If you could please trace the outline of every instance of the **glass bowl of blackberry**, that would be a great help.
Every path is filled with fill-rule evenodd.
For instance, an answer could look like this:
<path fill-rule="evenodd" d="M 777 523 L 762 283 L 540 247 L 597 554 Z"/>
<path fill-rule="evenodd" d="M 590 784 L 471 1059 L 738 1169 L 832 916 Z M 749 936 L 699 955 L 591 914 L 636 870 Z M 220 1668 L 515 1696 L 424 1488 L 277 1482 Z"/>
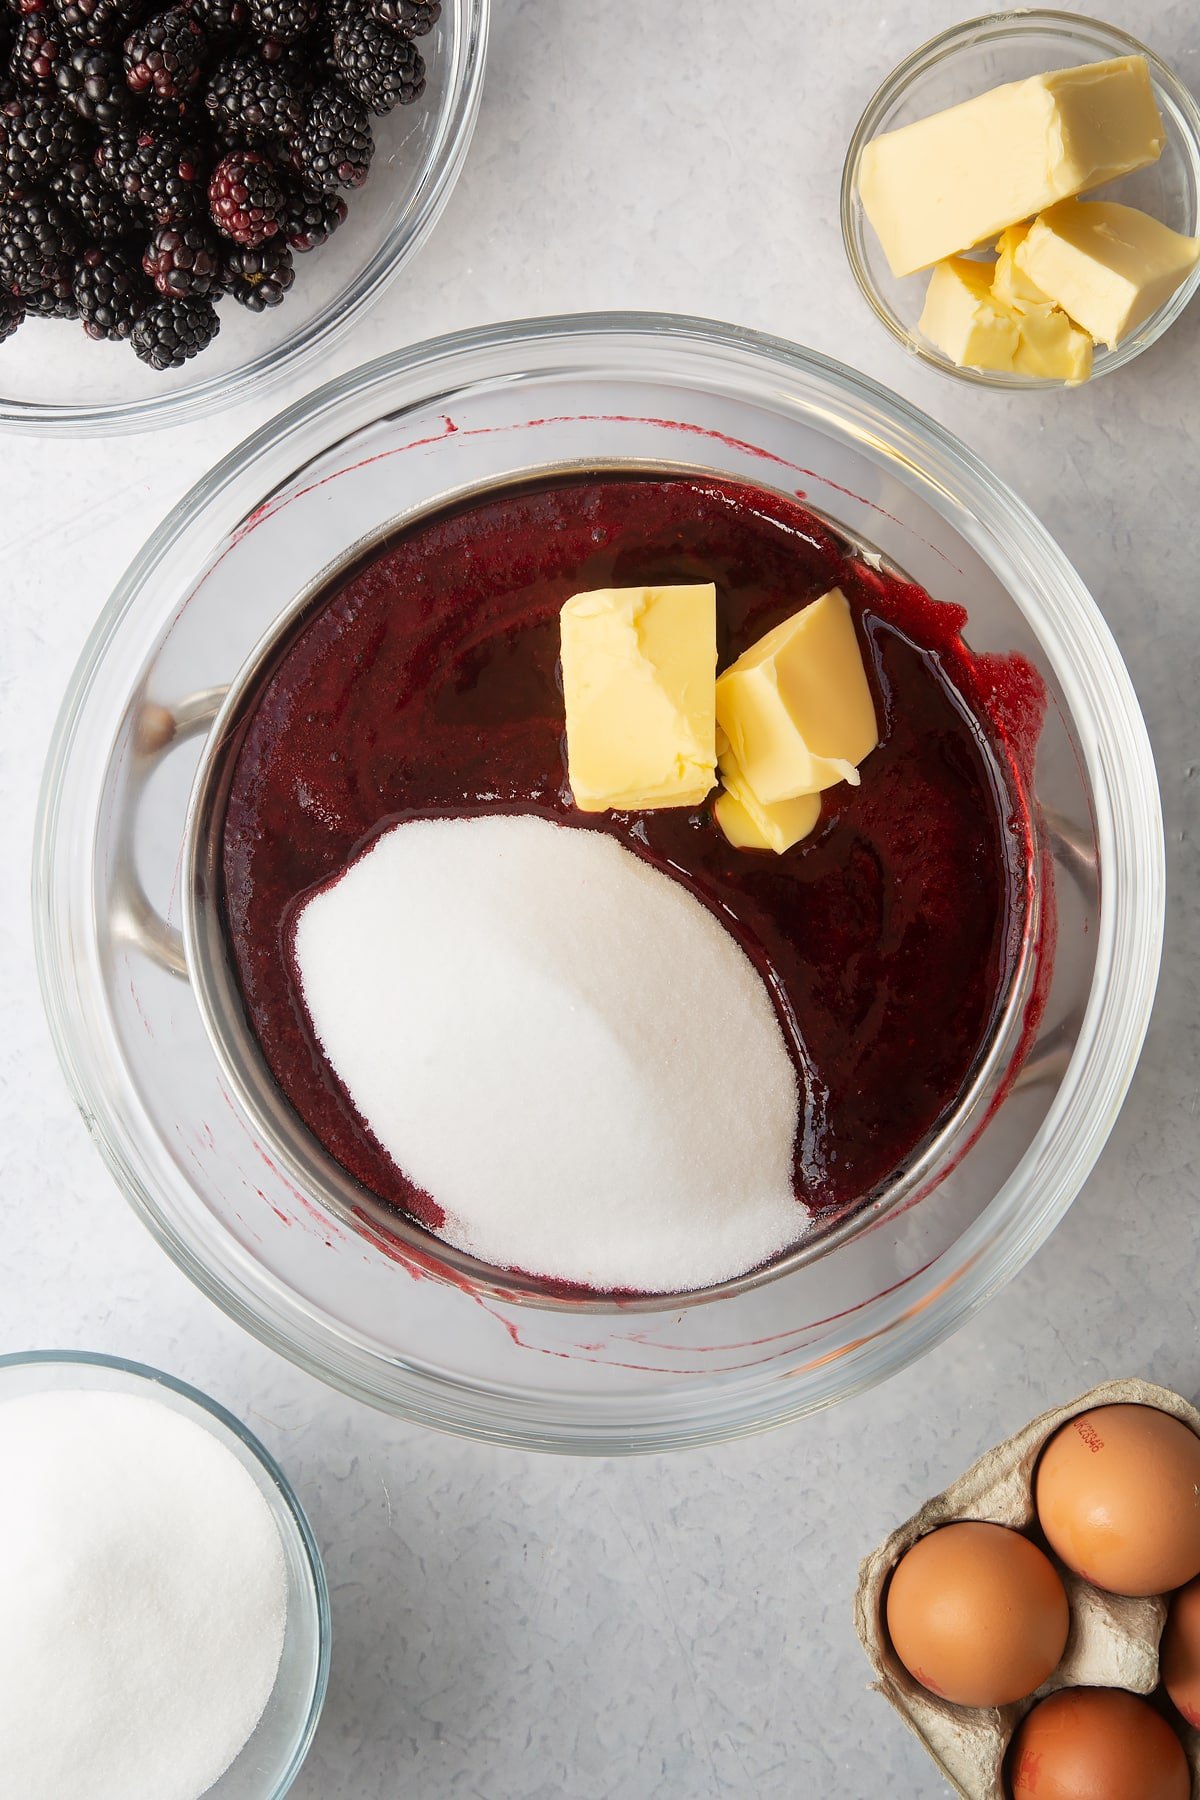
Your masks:
<path fill-rule="evenodd" d="M 424 242 L 449 196 L 470 144 L 482 88 L 491 0 L 86 0 L 0 0 L 0 424 L 44 434 L 144 430 L 217 409 L 309 361 L 352 324 Z"/>

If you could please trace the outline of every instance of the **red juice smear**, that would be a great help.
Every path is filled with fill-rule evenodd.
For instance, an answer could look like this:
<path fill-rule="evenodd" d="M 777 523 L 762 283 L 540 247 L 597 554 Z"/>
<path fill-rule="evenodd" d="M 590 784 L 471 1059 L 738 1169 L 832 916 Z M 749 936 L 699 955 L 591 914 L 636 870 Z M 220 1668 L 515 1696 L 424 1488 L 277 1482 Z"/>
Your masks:
<path fill-rule="evenodd" d="M 322 1056 L 301 1000 L 290 953 L 290 926 L 305 895 L 336 876 L 384 829 L 409 818 L 531 812 L 583 829 L 602 830 L 684 883 L 723 919 L 767 979 L 797 1065 L 803 1105 L 796 1147 L 796 1195 L 817 1214 L 838 1215 L 866 1201 L 916 1153 L 951 1112 L 986 1046 L 1019 956 L 1030 901 L 1031 827 L 1025 792 L 1044 704 L 1038 676 L 1019 658 L 973 657 L 961 640 L 964 613 L 859 560 L 829 526 L 786 496 L 730 482 L 648 475 L 558 477 L 459 505 L 394 535 L 339 579 L 287 636 L 241 738 L 223 828 L 224 914 L 249 1019 L 280 1088 L 311 1131 L 366 1189 L 437 1230 L 442 1214 L 375 1141 Z M 733 850 L 704 809 L 593 816 L 575 810 L 565 778 L 562 699 L 557 676 L 559 607 L 573 592 L 600 587 L 714 580 L 718 590 L 720 667 L 809 600 L 839 584 L 852 607 L 876 703 L 882 742 L 863 765 L 861 786 L 828 790 L 816 832 L 782 858 Z"/>

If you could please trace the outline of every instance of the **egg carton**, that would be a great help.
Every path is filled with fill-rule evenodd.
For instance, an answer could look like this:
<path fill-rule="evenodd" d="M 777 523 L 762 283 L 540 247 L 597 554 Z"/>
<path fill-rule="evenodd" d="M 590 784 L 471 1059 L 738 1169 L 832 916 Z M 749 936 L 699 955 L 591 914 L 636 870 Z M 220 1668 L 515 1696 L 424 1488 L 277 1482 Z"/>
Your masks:
<path fill-rule="evenodd" d="M 891 1703 L 962 1800 L 1008 1800 L 1004 1777 L 1005 1757 L 1017 1726 L 1036 1701 L 1061 1688 L 1073 1686 L 1116 1687 L 1147 1697 L 1159 1686 L 1159 1642 L 1169 1606 L 1165 1597 L 1128 1598 L 1099 1591 L 1052 1558 L 1063 1580 L 1070 1608 L 1070 1629 L 1063 1657 L 1050 1678 L 1027 1700 L 995 1709 L 968 1709 L 944 1702 L 914 1681 L 892 1650 L 884 1620 L 884 1598 L 889 1572 L 916 1540 L 937 1527 L 962 1520 L 990 1521 L 1023 1531 L 1036 1527 L 1033 1487 L 1034 1469 L 1046 1441 L 1069 1419 L 1093 1408 L 1116 1403 L 1146 1404 L 1176 1417 L 1200 1436 L 1200 1412 L 1177 1394 L 1136 1378 L 1106 1382 L 1066 1405 L 1049 1410 L 984 1455 L 971 1468 L 894 1531 L 861 1564 L 855 1602 L 855 1625 L 876 1678 L 872 1686 Z M 1200 1735 L 1171 1711 L 1171 1721 L 1180 1734 L 1192 1772 L 1192 1800 L 1200 1800 Z"/>

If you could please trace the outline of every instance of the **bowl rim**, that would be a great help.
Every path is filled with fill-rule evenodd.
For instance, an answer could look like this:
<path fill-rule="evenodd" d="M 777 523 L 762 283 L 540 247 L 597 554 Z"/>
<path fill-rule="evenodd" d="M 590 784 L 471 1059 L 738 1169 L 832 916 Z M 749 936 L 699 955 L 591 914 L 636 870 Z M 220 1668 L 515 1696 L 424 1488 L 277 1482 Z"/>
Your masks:
<path fill-rule="evenodd" d="M 169 427 L 254 400 L 274 384 L 301 371 L 346 334 L 363 311 L 371 306 L 424 244 L 442 214 L 461 173 L 474 132 L 482 96 L 493 0 L 444 0 L 455 7 L 461 30 L 457 75 L 444 98 L 421 186 L 404 212 L 395 218 L 385 239 L 359 273 L 294 336 L 221 375 L 201 376 L 190 386 L 136 399 L 67 404 L 12 400 L 0 392 L 0 431 L 55 436 L 128 433 Z"/>
<path fill-rule="evenodd" d="M 648 1452 L 746 1436 L 862 1392 L 944 1340 L 1019 1270 L 1062 1218 L 1098 1157 L 1129 1086 L 1147 1029 L 1158 974 L 1165 905 L 1165 846 L 1157 778 L 1146 725 L 1113 635 L 1073 566 L 1029 507 L 944 427 L 870 378 L 814 351 L 745 328 L 682 315 L 602 312 L 508 322 L 449 334 L 377 358 L 296 401 L 225 456 L 163 519 L 129 566 L 94 625 L 65 694 L 45 770 L 36 824 L 33 881 L 35 952 L 52 1037 L 69 1086 L 124 1195 L 167 1253 L 210 1298 L 254 1335 L 319 1378 L 383 1410 L 472 1438 L 562 1453 L 597 1454 Z M 953 1245 L 954 1270 L 947 1273 L 944 1258 L 856 1310 L 857 1334 L 834 1350 L 772 1370 L 746 1398 L 744 1383 L 707 1389 L 704 1409 L 657 1388 L 636 1414 L 595 1406 L 582 1421 L 570 1399 L 453 1377 L 359 1340 L 256 1265 L 249 1280 L 237 1266 L 197 1252 L 135 1166 L 132 1141 L 104 1082 L 84 1067 L 95 1046 L 76 1028 L 65 960 L 57 956 L 57 848 L 63 791 L 82 714 L 109 646 L 153 571 L 260 456 L 266 493 L 281 484 L 268 459 L 294 451 L 301 467 L 322 451 L 293 441 L 319 420 L 334 426 L 332 442 L 367 423 L 338 417 L 376 388 L 388 417 L 450 400 L 456 389 L 534 369 L 613 374 L 612 354 L 652 350 L 656 360 L 673 348 L 700 356 L 709 382 L 765 373 L 792 406 L 805 384 L 838 401 L 838 426 L 870 433 L 874 443 L 919 470 L 923 486 L 950 506 L 966 531 L 979 529 L 980 513 L 1023 566 L 1036 550 L 1041 612 L 1035 630 L 1090 730 L 1086 746 L 1110 903 L 1098 917 L 1096 965 L 1078 1044 L 1047 1117 L 1013 1173 Z M 491 354 L 486 378 L 477 363 Z"/>
<path fill-rule="evenodd" d="M 1108 350 L 1086 382 L 1072 383 L 1057 378 L 958 366 L 902 322 L 874 282 L 861 249 L 858 173 L 864 148 L 878 134 L 881 120 L 916 78 L 958 51 L 982 42 L 1036 38 L 1054 32 L 1105 39 L 1113 54 L 1145 57 L 1159 101 L 1164 94 L 1187 140 L 1198 185 L 1200 181 L 1200 101 L 1155 51 L 1121 28 L 1087 15 L 1045 7 L 982 14 L 947 28 L 918 46 L 888 73 L 867 102 L 851 137 L 842 169 L 839 209 L 843 248 L 854 279 L 874 315 L 906 353 L 949 379 L 1001 391 L 1058 391 L 1088 384 L 1124 367 L 1152 345 L 1175 323 L 1200 287 L 1200 264 L 1139 328 L 1113 350 Z"/>
<path fill-rule="evenodd" d="M 266 1800 L 281 1800 L 290 1791 L 311 1748 L 327 1695 L 331 1663 L 332 1623 L 328 1584 L 321 1554 L 303 1505 L 283 1469 L 250 1428 L 214 1398 L 193 1385 L 154 1366 L 112 1353 L 59 1348 L 0 1353 L 0 1385 L 5 1371 L 16 1368 L 101 1369 L 111 1371 L 148 1386 L 166 1388 L 217 1423 L 245 1447 L 278 1492 L 284 1509 L 294 1523 L 301 1546 L 317 1625 L 317 1651 L 304 1721 L 281 1776 Z M 253 1740 L 253 1732 L 238 1757 Z"/>

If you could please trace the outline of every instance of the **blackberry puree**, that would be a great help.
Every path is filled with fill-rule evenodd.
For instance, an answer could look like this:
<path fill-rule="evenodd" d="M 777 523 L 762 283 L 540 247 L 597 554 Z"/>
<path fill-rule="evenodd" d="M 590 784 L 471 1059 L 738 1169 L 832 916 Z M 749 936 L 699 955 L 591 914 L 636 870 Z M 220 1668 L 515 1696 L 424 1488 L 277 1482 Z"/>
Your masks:
<path fill-rule="evenodd" d="M 1033 838 L 1025 782 L 1044 708 L 1039 677 L 1022 659 L 975 656 L 962 643 L 963 611 L 861 561 L 828 525 L 795 501 L 767 490 L 709 479 L 620 473 L 529 483 L 460 504 L 394 534 L 330 587 L 285 638 L 242 734 L 222 836 L 225 922 L 250 1024 L 279 1086 L 312 1133 L 367 1190 L 436 1230 L 442 1214 L 376 1143 L 322 1056 L 300 998 L 289 946 L 292 921 L 307 892 L 335 876 L 384 829 L 410 818 L 528 812 L 612 836 L 685 883 L 731 928 L 769 984 L 798 1068 L 802 1106 L 795 1161 L 796 1195 L 823 1220 L 852 1212 L 901 1169 L 950 1113 L 985 1048 L 1020 954 L 1027 913 Z M 704 809 L 587 816 L 574 809 L 566 779 L 563 707 L 557 672 L 559 607 L 573 593 L 591 588 L 715 580 L 720 668 L 807 601 L 840 584 L 854 615 L 877 708 L 881 743 L 862 765 L 862 786 L 827 790 L 817 830 L 783 857 L 733 849 Z"/>

